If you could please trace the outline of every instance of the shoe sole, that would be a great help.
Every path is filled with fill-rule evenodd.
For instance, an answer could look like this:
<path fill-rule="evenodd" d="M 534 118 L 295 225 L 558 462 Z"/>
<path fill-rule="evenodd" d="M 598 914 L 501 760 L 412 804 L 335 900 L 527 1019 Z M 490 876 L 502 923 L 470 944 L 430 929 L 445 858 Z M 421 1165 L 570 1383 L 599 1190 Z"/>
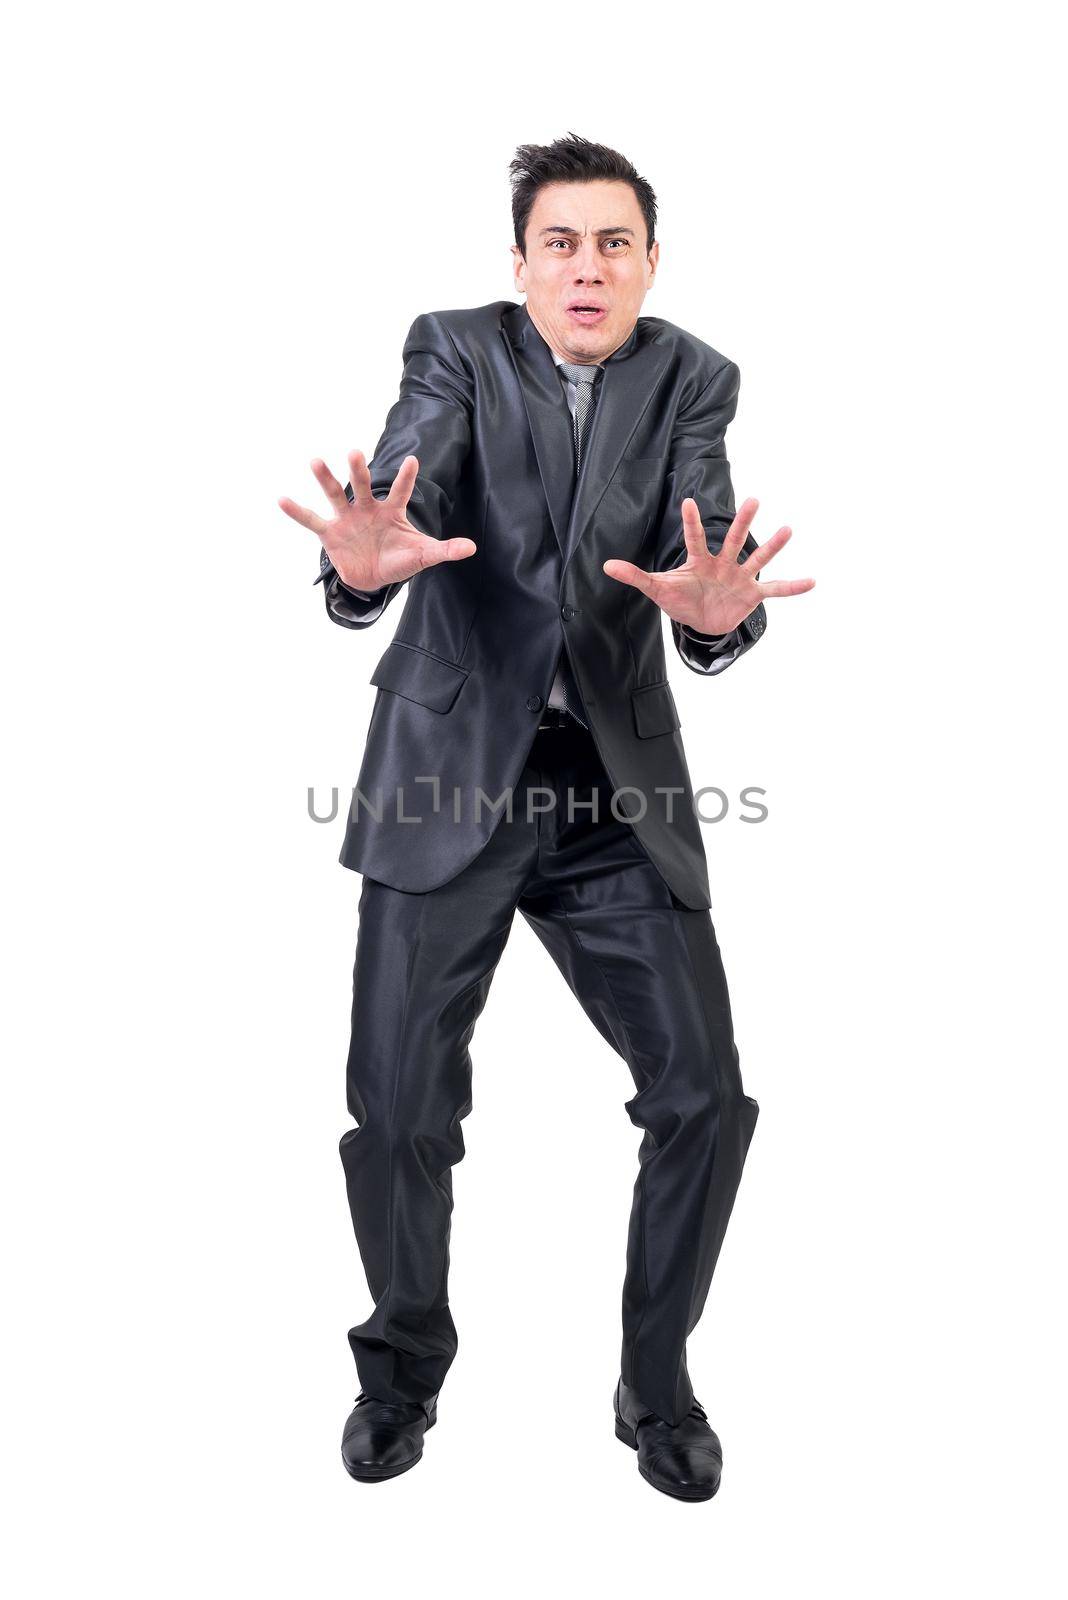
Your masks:
<path fill-rule="evenodd" d="M 377 1482 L 386 1481 L 404 1473 L 409 1470 L 421 1460 L 423 1452 L 421 1450 L 417 1456 L 397 1467 L 385 1470 L 379 1469 L 356 1470 L 342 1457 L 343 1464 L 350 1477 L 357 1481 L 366 1482 Z"/>
<path fill-rule="evenodd" d="M 670 1497 L 689 1502 L 703 1502 L 712 1499 L 720 1487 L 719 1480 L 710 1491 L 686 1492 L 679 1489 L 668 1488 L 659 1482 L 647 1472 L 640 1460 L 638 1466 L 640 1474 L 653 1488 Z M 616 1414 L 615 1431 L 617 1438 L 637 1452 L 638 1446 L 634 1431 Z"/>
<path fill-rule="evenodd" d="M 373 1483 L 389 1480 L 411 1469 L 422 1459 L 424 1450 L 420 1449 L 419 1453 L 408 1461 L 399 1466 L 387 1469 L 376 1469 L 372 1467 L 365 1470 L 356 1470 L 342 1457 L 343 1466 L 350 1477 L 357 1481 Z M 423 1435 L 435 1425 L 437 1419 L 436 1415 L 428 1423 Z"/>

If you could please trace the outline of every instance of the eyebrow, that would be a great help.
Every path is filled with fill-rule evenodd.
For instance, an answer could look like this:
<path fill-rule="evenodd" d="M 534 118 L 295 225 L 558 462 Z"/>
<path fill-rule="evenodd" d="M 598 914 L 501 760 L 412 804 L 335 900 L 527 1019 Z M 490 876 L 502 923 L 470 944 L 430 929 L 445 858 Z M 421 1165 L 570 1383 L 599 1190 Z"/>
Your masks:
<path fill-rule="evenodd" d="M 572 227 L 560 225 L 553 225 L 539 230 L 539 237 L 549 233 L 557 233 L 578 236 L 579 230 Z M 633 237 L 633 230 L 628 227 L 616 226 L 618 227 L 607 227 L 594 230 L 595 235 L 599 237 L 611 234 L 627 234 Z"/>

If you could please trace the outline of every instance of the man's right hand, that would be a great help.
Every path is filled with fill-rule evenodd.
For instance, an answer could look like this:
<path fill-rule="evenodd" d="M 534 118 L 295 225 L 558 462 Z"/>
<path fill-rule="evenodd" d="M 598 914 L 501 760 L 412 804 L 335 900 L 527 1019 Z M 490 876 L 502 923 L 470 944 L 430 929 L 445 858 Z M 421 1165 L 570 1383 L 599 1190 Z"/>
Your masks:
<path fill-rule="evenodd" d="M 354 498 L 350 503 L 344 489 L 321 459 L 312 460 L 311 469 L 334 509 L 334 518 L 328 522 L 284 496 L 278 499 L 280 509 L 317 535 L 342 583 L 351 588 L 372 591 L 392 583 L 402 582 L 431 565 L 467 557 L 476 552 L 474 541 L 460 536 L 441 541 L 423 534 L 408 522 L 405 512 L 419 470 L 416 456 L 406 456 L 385 499 L 377 499 L 372 492 L 370 475 L 363 453 L 355 449 L 347 455 Z"/>

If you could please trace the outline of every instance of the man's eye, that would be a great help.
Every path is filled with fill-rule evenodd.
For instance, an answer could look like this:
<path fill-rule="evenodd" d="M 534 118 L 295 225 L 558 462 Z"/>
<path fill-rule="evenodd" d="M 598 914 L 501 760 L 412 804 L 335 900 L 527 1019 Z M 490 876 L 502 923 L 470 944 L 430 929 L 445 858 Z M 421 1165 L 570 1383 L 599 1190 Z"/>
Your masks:
<path fill-rule="evenodd" d="M 556 239 L 549 241 L 549 248 L 551 248 L 557 244 L 562 245 L 566 248 L 570 248 L 569 243 L 566 239 Z"/>
<path fill-rule="evenodd" d="M 606 246 L 611 245 L 618 245 L 622 247 L 626 246 L 627 240 L 620 238 L 612 238 L 604 242 Z"/>

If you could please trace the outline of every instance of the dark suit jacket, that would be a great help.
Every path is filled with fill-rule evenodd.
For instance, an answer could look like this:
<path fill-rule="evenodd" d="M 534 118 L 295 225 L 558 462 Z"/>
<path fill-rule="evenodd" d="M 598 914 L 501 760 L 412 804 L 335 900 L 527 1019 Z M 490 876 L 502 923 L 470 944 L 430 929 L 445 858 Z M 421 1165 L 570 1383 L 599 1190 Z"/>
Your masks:
<path fill-rule="evenodd" d="M 396 633 L 370 675 L 378 690 L 340 859 L 344 865 L 399 889 L 422 893 L 458 874 L 483 848 L 504 812 L 492 805 L 520 778 L 563 648 L 568 652 L 599 755 L 615 791 L 618 806 L 670 888 L 690 908 L 710 907 L 705 854 L 664 654 L 662 614 L 653 601 L 601 571 L 610 555 L 659 572 L 685 561 L 680 502 L 695 497 L 711 550 L 718 550 L 736 509 L 723 437 L 737 406 L 739 367 L 699 339 L 661 318 L 640 317 L 628 341 L 605 362 L 579 482 L 574 484 L 571 420 L 552 355 L 522 304 L 502 300 L 482 307 L 420 315 L 407 336 L 401 387 L 370 465 L 373 491 L 384 495 L 406 454 L 418 456 L 419 474 L 407 509 L 410 522 L 432 537 L 467 536 L 479 546 L 475 556 L 437 566 L 367 597 L 344 587 L 322 551 L 320 577 L 330 618 L 351 629 L 372 624 L 403 586 L 409 589 Z M 716 674 L 754 644 L 767 626 L 763 605 L 744 621 L 725 655 L 671 623 L 675 648 L 692 670 Z"/>

